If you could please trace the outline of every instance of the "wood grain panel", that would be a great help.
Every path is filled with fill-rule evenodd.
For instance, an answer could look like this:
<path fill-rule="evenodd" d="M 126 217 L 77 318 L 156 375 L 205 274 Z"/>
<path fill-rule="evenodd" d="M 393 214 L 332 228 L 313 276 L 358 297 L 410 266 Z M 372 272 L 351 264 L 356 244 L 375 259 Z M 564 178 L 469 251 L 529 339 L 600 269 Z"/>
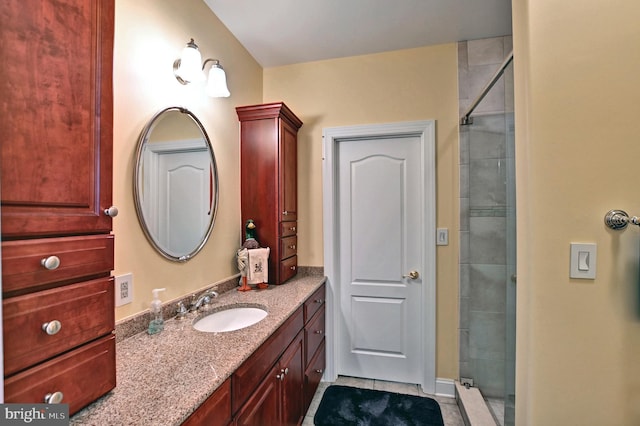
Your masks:
<path fill-rule="evenodd" d="M 111 205 L 112 173 L 112 75 L 114 8 L 114 0 L 79 1 L 75 0 L 42 1 L 38 0 L 6 0 L 1 8 L 0 57 L 0 132 L 2 136 L 0 178 L 2 182 L 2 239 L 30 236 L 77 234 L 100 232 L 107 233 L 112 229 L 111 219 L 101 211 Z"/>
<path fill-rule="evenodd" d="M 4 375 L 9 375 L 80 345 L 110 333 L 115 327 L 114 285 L 113 278 L 104 278 L 3 300 L 4 358 Z M 43 331 L 42 325 L 53 320 L 59 321 L 63 325 L 57 334 L 49 335 Z"/>
<path fill-rule="evenodd" d="M 325 338 L 325 310 L 323 309 L 316 313 L 316 314 L 313 318 L 305 327 L 305 339 L 306 343 L 305 362 L 310 362 L 311 358 Z"/>
<path fill-rule="evenodd" d="M 196 426 L 200 425 L 213 426 L 225 426 L 231 423 L 231 379 L 229 378 L 210 396 L 207 399 L 186 421 L 182 423 L 182 426 Z"/>
<path fill-rule="evenodd" d="M 26 371 L 5 379 L 5 403 L 42 403 L 46 394 L 59 391 L 63 393 L 62 403 L 69 404 L 69 414 L 71 415 L 114 388 L 116 384 L 115 365 L 115 336 L 112 335 L 86 345 Z"/>
<path fill-rule="evenodd" d="M 29 240 L 2 241 L 2 268 L 3 296 L 25 293 L 36 289 L 50 287 L 58 283 L 62 283 L 87 277 L 106 276 L 114 269 L 114 235 L 97 235 L 93 236 L 49 238 Z M 60 266 L 54 270 L 48 270 L 42 266 L 41 261 L 46 258 L 55 255 L 60 259 Z"/>
<path fill-rule="evenodd" d="M 324 284 L 314 292 L 304 303 L 304 313 L 305 323 L 308 323 L 315 313 L 321 308 L 323 308 L 326 301 L 326 284 Z"/>
<path fill-rule="evenodd" d="M 297 334 L 303 327 L 303 315 L 302 308 L 300 308 L 288 318 L 268 340 L 260 346 L 261 347 L 245 361 L 232 376 L 232 410 L 234 413 L 243 405 L 266 374 Z"/>

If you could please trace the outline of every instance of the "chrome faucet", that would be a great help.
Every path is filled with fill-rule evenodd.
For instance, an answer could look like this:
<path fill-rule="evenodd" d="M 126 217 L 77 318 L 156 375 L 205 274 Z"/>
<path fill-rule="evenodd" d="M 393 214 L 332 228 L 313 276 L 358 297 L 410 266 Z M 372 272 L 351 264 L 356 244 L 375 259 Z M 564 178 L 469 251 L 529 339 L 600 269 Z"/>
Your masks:
<path fill-rule="evenodd" d="M 204 304 L 209 304 L 211 301 L 211 299 L 218 296 L 218 293 L 212 289 L 208 289 L 196 298 L 192 303 L 190 310 L 192 311 L 196 311 Z"/>

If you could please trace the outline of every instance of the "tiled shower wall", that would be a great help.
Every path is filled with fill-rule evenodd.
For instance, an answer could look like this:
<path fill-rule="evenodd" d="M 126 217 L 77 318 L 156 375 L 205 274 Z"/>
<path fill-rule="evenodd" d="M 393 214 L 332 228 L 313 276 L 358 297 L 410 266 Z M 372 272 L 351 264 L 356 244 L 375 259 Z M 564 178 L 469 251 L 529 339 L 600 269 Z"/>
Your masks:
<path fill-rule="evenodd" d="M 511 309 L 507 302 L 507 293 L 515 267 L 515 250 L 509 237 L 514 237 L 515 227 L 512 203 L 515 193 L 512 179 L 509 183 L 506 176 L 513 176 L 513 143 L 509 144 L 512 128 L 512 86 L 511 75 L 504 74 L 474 111 L 474 124 L 460 127 L 460 326 L 459 334 L 460 354 L 460 376 L 472 379 L 485 396 L 503 398 L 509 390 L 507 339 L 513 332 L 512 327 L 506 320 Z M 460 115 L 464 113 L 499 67 L 511 50 L 511 36 L 463 42 L 458 44 L 459 95 Z"/>

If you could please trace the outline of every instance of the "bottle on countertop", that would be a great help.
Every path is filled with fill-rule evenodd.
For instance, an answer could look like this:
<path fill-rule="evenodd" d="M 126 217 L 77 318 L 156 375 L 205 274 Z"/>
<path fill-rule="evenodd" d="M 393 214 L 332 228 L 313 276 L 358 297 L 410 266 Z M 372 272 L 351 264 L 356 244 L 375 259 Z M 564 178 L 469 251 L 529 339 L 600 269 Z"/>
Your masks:
<path fill-rule="evenodd" d="M 162 304 L 158 296 L 158 292 L 167 290 L 164 288 L 159 289 L 152 289 L 153 300 L 151 302 L 151 318 L 148 329 L 148 334 L 153 335 L 161 332 L 164 328 L 164 321 L 162 315 Z"/>

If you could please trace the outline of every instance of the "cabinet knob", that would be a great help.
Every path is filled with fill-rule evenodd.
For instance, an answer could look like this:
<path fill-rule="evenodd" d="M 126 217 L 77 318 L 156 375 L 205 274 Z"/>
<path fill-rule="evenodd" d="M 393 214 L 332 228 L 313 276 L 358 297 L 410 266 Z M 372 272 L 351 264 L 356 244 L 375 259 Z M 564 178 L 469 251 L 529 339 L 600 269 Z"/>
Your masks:
<path fill-rule="evenodd" d="M 45 269 L 49 270 L 53 270 L 57 269 L 60 265 L 60 259 L 56 256 L 49 256 L 47 257 L 42 259 L 40 263 Z"/>
<path fill-rule="evenodd" d="M 44 398 L 44 403 L 49 404 L 58 404 L 62 402 L 63 398 L 63 393 L 59 391 L 57 391 L 52 393 L 48 393 Z"/>
<path fill-rule="evenodd" d="M 284 379 L 284 374 L 279 374 L 277 375 L 276 376 L 276 377 L 278 380 L 283 381 Z"/>
<path fill-rule="evenodd" d="M 317 299 L 313 302 L 320 304 L 321 304 L 325 301 L 322 299 Z"/>
<path fill-rule="evenodd" d="M 282 215 L 286 216 L 290 213 L 289 212 L 285 210 L 285 211 L 282 212 Z"/>
<path fill-rule="evenodd" d="M 289 370 L 288 367 L 287 368 L 281 369 L 281 373 L 284 373 L 282 374 L 287 375 Z"/>
<path fill-rule="evenodd" d="M 114 206 L 112 206 L 107 209 L 104 210 L 104 214 L 110 217 L 116 217 L 118 214 L 118 208 Z"/>
<path fill-rule="evenodd" d="M 323 372 L 323 370 L 321 369 L 316 369 L 315 372 L 319 374 L 322 374 Z"/>
<path fill-rule="evenodd" d="M 50 335 L 54 335 L 58 333 L 60 331 L 61 327 L 61 322 L 57 320 L 53 320 L 42 324 L 42 329 L 46 334 Z"/>
<path fill-rule="evenodd" d="M 294 265 L 289 268 L 294 271 L 296 270 L 296 266 Z"/>
<path fill-rule="evenodd" d="M 289 247 L 288 245 L 289 249 L 295 250 L 296 249 L 296 245 L 289 245 Z"/>
<path fill-rule="evenodd" d="M 288 228 L 293 232 L 297 231 L 296 230 L 296 227 L 295 226 Z"/>
<path fill-rule="evenodd" d="M 323 334 L 323 330 L 317 330 L 313 333 L 317 334 L 321 334 L 319 335 Z"/>

